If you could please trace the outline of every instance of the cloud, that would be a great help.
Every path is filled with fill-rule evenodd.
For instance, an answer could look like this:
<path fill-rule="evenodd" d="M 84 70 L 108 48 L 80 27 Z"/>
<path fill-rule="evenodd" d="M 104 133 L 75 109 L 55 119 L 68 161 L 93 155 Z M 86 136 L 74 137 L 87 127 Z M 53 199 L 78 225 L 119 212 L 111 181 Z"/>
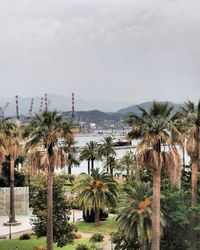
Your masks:
<path fill-rule="evenodd" d="M 0 0 L 0 82 L 4 83 L 1 90 L 4 95 L 12 95 L 18 92 L 23 95 L 37 95 L 44 91 L 61 94 L 76 91 L 81 98 L 106 98 L 117 100 L 132 100 L 136 102 L 153 99 L 184 100 L 189 94 L 191 98 L 197 98 L 197 94 L 200 89 L 197 84 L 200 80 L 198 65 L 200 61 L 199 55 L 200 33 L 199 29 L 200 17 L 199 12 L 200 2 L 192 0 L 93 0 Z"/>

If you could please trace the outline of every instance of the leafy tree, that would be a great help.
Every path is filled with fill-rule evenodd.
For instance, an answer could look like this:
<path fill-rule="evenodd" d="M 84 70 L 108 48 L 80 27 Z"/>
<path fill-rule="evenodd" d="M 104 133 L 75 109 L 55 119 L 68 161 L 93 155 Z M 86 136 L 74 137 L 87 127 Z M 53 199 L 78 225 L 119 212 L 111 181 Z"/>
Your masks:
<path fill-rule="evenodd" d="M 189 214 L 190 210 L 189 199 L 188 194 L 182 189 L 178 190 L 176 189 L 168 188 L 162 192 L 162 211 L 163 211 L 166 222 L 166 224 L 164 236 L 162 240 L 161 241 L 161 249 L 175 250 L 181 250 L 185 249 L 185 250 L 189 248 L 188 244 L 189 234 L 188 236 L 189 222 Z"/>
<path fill-rule="evenodd" d="M 117 183 L 115 182 L 110 174 L 103 172 L 99 173 L 99 169 L 93 169 L 91 175 L 81 174 L 74 185 L 74 189 L 76 192 L 78 205 L 82 207 L 85 212 L 89 211 L 91 213 L 92 209 L 95 213 L 95 220 L 96 226 L 99 226 L 100 216 L 100 209 L 106 210 L 105 209 L 105 208 L 114 207 L 116 206 L 117 188 Z"/>
<path fill-rule="evenodd" d="M 160 250 L 160 187 L 161 171 L 164 166 L 170 177 L 173 186 L 180 186 L 182 165 L 177 151 L 173 143 L 172 144 L 173 140 L 177 139 L 179 134 L 173 122 L 174 120 L 174 114 L 172 113 L 173 107 L 166 103 L 162 103 L 154 102 L 148 110 L 139 107 L 140 115 L 132 114 L 127 117 L 126 121 L 132 128 L 132 129 L 128 136 L 133 139 L 140 139 L 140 142 L 138 144 L 138 149 L 139 153 L 138 158 L 140 165 L 146 167 L 150 167 L 153 171 L 153 202 L 152 225 L 152 250 Z M 164 145 L 168 145 L 168 151 L 166 151 L 161 147 Z"/>
<path fill-rule="evenodd" d="M 53 241 L 56 242 L 58 247 L 62 247 L 72 242 L 74 238 L 74 231 L 75 229 L 73 225 L 69 223 L 70 216 L 71 204 L 66 199 L 63 188 L 64 182 L 63 178 L 58 177 L 54 177 L 53 188 L 53 201 L 54 199 L 53 208 L 53 224 L 57 226 L 53 226 Z M 34 219 L 32 219 L 33 229 L 37 237 L 41 237 L 47 235 L 47 226 L 46 228 L 47 222 L 47 181 L 43 177 L 31 182 L 30 187 L 31 193 L 30 198 L 31 206 L 33 210 Z"/>
<path fill-rule="evenodd" d="M 28 138 L 26 145 L 26 151 L 33 151 L 33 164 L 37 167 L 39 167 L 44 170 L 47 174 L 47 237 L 47 246 L 48 250 L 53 250 L 53 189 L 53 173 L 55 167 L 62 167 L 66 161 L 66 156 L 64 151 L 61 146 L 60 139 L 67 139 L 71 133 L 69 123 L 64 120 L 56 111 L 52 112 L 45 111 L 45 112 L 36 115 L 32 121 L 25 127 L 24 132 L 24 137 Z"/>

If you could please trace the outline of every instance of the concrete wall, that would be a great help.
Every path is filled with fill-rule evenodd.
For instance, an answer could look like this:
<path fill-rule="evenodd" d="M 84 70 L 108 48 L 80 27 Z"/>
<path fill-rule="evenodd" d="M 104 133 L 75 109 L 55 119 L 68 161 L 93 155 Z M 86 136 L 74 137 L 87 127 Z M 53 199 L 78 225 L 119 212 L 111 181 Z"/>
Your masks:
<path fill-rule="evenodd" d="M 16 215 L 28 215 L 29 213 L 29 188 L 27 187 L 15 187 L 15 211 Z M 10 188 L 4 187 L 6 188 L 0 188 L 0 216 L 5 215 L 9 215 L 10 203 Z"/>

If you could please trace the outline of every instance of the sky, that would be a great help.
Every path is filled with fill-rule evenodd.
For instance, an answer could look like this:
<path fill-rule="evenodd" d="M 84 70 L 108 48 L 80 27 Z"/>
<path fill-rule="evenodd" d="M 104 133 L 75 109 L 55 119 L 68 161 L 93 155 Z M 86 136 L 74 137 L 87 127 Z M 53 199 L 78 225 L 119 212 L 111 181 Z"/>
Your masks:
<path fill-rule="evenodd" d="M 180 103 L 189 99 L 196 101 L 200 98 L 200 4 L 200 0 L 0 0 L 0 84 L 1 90 L 0 95 L 8 97 L 16 95 L 29 96 L 38 96 L 47 93 L 51 93 L 68 96 L 75 92 L 76 97 L 87 100 L 97 100 L 124 101 L 134 104 L 154 100 L 167 100 Z"/>

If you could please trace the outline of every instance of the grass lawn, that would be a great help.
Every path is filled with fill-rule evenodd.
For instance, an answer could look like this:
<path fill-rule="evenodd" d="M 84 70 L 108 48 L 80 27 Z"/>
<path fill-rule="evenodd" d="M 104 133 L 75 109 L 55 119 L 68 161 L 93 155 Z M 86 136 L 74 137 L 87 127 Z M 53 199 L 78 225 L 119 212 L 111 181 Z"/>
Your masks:
<path fill-rule="evenodd" d="M 10 240 L 0 240 L 0 250 L 16 250 L 17 248 L 18 246 L 18 250 L 32 250 L 34 246 L 45 246 L 46 242 L 46 238 L 44 237 L 38 239 L 34 236 L 32 236 L 30 240 L 20 240 L 16 239 Z M 54 250 L 75 250 L 76 246 L 79 244 L 87 244 L 89 243 L 89 239 L 87 238 L 83 238 L 75 240 L 73 245 L 68 245 L 62 248 L 58 248 L 55 243 L 54 247 Z"/>
<path fill-rule="evenodd" d="M 83 221 L 76 223 L 77 227 L 78 227 L 78 231 L 85 231 L 97 233 L 110 233 L 117 230 L 117 225 L 115 219 L 115 217 L 108 217 L 106 221 L 101 221 L 99 227 L 96 227 L 94 223 L 87 223 Z"/>

